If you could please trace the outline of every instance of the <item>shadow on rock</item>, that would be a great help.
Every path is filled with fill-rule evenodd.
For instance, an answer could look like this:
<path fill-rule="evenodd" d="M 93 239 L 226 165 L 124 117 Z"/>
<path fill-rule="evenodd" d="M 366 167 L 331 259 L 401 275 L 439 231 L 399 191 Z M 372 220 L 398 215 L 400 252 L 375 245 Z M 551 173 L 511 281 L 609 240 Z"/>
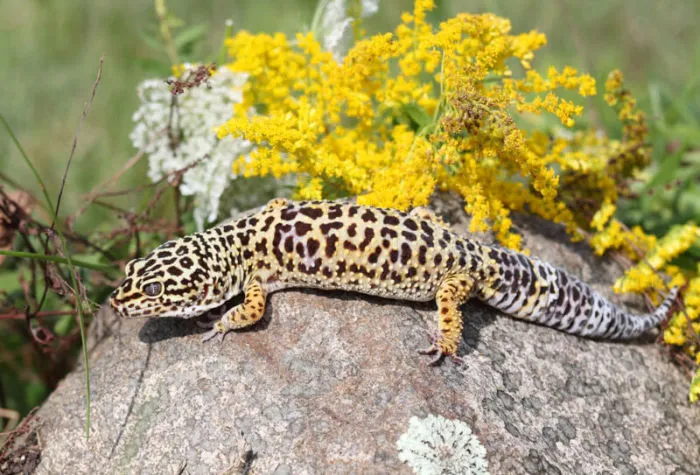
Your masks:
<path fill-rule="evenodd" d="M 195 319 L 183 319 L 175 317 L 161 317 L 146 320 L 139 332 L 139 340 L 145 343 L 154 343 L 174 338 L 178 338 L 206 331 L 195 324 Z"/>
<path fill-rule="evenodd" d="M 476 350 L 478 344 L 481 339 L 481 334 L 482 330 L 493 324 L 499 318 L 489 306 L 475 299 L 470 299 L 462 308 L 462 316 L 464 324 L 462 332 L 463 345 L 459 349 L 460 356 L 466 356 Z"/>

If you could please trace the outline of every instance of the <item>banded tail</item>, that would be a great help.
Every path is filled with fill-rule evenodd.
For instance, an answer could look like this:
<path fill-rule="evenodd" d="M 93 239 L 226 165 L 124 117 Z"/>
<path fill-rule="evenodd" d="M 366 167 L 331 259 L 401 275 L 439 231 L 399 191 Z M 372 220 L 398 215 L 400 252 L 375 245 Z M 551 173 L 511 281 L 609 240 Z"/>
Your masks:
<path fill-rule="evenodd" d="M 495 248 L 484 248 L 486 254 L 497 264 L 493 280 L 477 288 L 476 295 L 482 301 L 510 315 L 552 327 L 565 332 L 594 338 L 615 339 L 627 339 L 636 337 L 655 327 L 665 319 L 677 296 L 678 288 L 671 290 L 663 302 L 653 313 L 638 315 L 612 303 L 579 279 L 535 258 L 531 258 L 507 249 Z"/>

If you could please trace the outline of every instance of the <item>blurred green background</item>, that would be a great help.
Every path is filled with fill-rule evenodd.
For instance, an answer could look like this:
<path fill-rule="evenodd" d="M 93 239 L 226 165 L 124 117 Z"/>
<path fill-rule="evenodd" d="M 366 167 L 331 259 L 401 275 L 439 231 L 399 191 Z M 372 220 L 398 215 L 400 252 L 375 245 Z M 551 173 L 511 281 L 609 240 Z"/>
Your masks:
<path fill-rule="evenodd" d="M 70 176 L 62 214 L 74 210 L 82 194 L 101 182 L 134 153 L 127 136 L 132 127 L 131 116 L 137 106 L 136 85 L 146 77 L 168 74 L 153 61 L 168 62 L 165 54 L 150 47 L 146 36 L 157 37 L 157 25 L 153 1 L 142 0 L 109 1 L 105 0 L 5 0 L 0 2 L 0 107 L 47 183 L 51 195 L 55 197 L 81 112 L 94 80 L 100 55 L 105 54 L 104 71 L 94 104 L 81 132 L 78 149 Z M 691 129 L 691 138 L 697 139 L 698 95 L 692 93 L 700 75 L 700 30 L 695 23 L 700 16 L 700 2 L 689 0 L 670 3 L 647 0 L 532 1 L 465 0 L 439 2 L 432 19 L 438 20 L 462 12 L 491 12 L 511 19 L 514 33 L 537 29 L 547 34 L 549 44 L 537 54 L 535 66 L 544 71 L 548 65 L 573 65 L 603 81 L 609 71 L 619 66 L 646 111 L 657 115 L 675 100 L 684 103 L 680 121 Z M 212 58 L 218 50 L 227 18 L 232 18 L 236 28 L 293 33 L 310 23 L 316 3 L 310 0 L 275 2 L 216 0 L 196 2 L 170 0 L 167 7 L 188 25 L 207 24 L 210 30 L 192 51 L 193 57 Z M 378 14 L 366 21 L 368 33 L 392 30 L 398 22 L 400 13 L 413 8 L 411 0 L 381 0 Z M 16 180 L 31 187 L 34 181 L 5 133 L 0 140 L 0 169 Z M 95 229 L 108 215 L 88 214 L 77 223 L 78 229 Z M 588 118 L 599 123 L 601 97 L 589 102 Z M 125 185 L 145 180 L 145 162 L 128 176 Z M 663 148 L 675 137 L 663 136 L 657 145 Z"/>
<path fill-rule="evenodd" d="M 103 74 L 94 103 L 80 133 L 78 148 L 69 176 L 61 214 L 69 214 L 80 205 L 81 196 L 106 179 L 135 153 L 128 138 L 137 104 L 136 85 L 147 77 L 165 77 L 169 72 L 167 54 L 153 47 L 158 36 L 154 2 L 145 0 L 0 0 L 0 112 L 6 117 L 55 198 L 84 104 L 89 96 L 102 52 L 105 56 Z M 463 12 L 491 12 L 510 19 L 515 33 L 537 29 L 547 34 L 549 44 L 536 54 L 535 68 L 545 72 L 548 66 L 571 65 L 594 76 L 601 86 L 610 70 L 619 67 L 649 118 L 655 163 L 646 173 L 654 193 L 642 188 L 639 199 L 625 203 L 621 215 L 629 224 L 643 224 L 647 230 L 662 234 L 674 223 L 700 219 L 700 33 L 696 23 L 700 15 L 700 1 L 655 2 L 648 0 L 530 1 L 464 0 L 440 2 L 430 18 L 435 21 Z M 309 0 L 274 2 L 223 0 L 200 1 L 168 0 L 168 8 L 188 26 L 207 25 L 206 34 L 189 50 L 189 57 L 204 61 L 217 57 L 226 19 L 233 19 L 235 29 L 293 34 L 310 24 L 317 2 Z M 34 180 L 6 133 L 0 130 L 0 172 L 40 194 Z M 412 0 L 381 0 L 378 14 L 364 22 L 369 34 L 393 30 L 402 12 L 412 9 Z M 588 100 L 585 121 L 606 128 L 614 136 L 614 116 L 598 96 Z M 115 214 L 95 209 L 77 221 L 77 230 L 87 232 L 114 224 Z M 33 376 L 26 378 L 23 401 L 15 405 L 24 413 L 46 395 L 46 387 Z M 147 181 L 145 160 L 127 174 L 120 187 L 125 188 Z M 11 334 L 2 340 L 4 344 L 23 345 L 21 336 Z M 137 205 L 137 195 L 120 198 L 125 206 Z M 16 358 L 29 358 L 15 351 Z"/>

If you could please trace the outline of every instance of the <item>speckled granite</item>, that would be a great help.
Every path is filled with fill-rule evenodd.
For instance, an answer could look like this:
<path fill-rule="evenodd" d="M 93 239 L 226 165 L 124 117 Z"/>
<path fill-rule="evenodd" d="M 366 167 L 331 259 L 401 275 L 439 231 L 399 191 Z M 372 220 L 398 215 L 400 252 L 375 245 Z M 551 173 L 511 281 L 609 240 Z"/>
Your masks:
<path fill-rule="evenodd" d="M 286 291 L 272 295 L 265 320 L 251 330 L 228 335 L 223 343 L 200 344 L 195 322 L 172 319 L 123 321 L 116 325 L 110 312 L 103 312 L 101 328 L 109 333 L 91 352 L 93 408 L 91 439 L 84 441 L 84 380 L 80 370 L 68 376 L 39 411 L 42 458 L 38 473 L 178 473 L 219 473 L 238 470 L 247 462 L 258 473 L 412 473 L 398 458 L 396 440 L 406 431 L 410 417 L 434 414 L 467 422 L 486 449 L 490 473 L 654 473 L 700 473 L 700 407 L 689 407 L 686 397 L 687 382 L 649 338 L 629 344 L 586 340 L 506 317 L 477 302 L 466 304 L 463 354 L 466 364 L 458 367 L 448 361 L 430 368 L 416 350 L 426 346 L 425 322 L 435 308 L 429 304 L 409 304 L 345 293 Z M 605 293 L 619 270 L 592 257 L 583 245 L 568 245 L 559 229 L 537 220 L 520 221 L 527 247 L 535 254 L 584 278 Z M 443 209 L 453 224 L 461 213 Z M 464 221 L 454 228 L 464 233 Z M 248 447 L 255 457 L 245 455 Z"/>

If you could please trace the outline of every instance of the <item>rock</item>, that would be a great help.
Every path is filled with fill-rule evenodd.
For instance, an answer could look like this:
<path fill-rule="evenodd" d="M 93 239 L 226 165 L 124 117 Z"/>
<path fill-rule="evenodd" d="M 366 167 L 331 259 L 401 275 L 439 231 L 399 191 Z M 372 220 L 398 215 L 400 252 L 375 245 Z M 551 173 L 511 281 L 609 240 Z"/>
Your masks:
<path fill-rule="evenodd" d="M 229 334 L 223 343 L 200 343 L 200 330 L 193 321 L 168 319 L 118 321 L 105 309 L 101 327 L 110 334 L 91 347 L 92 423 L 89 442 L 84 435 L 85 407 L 84 374 L 79 368 L 67 377 L 37 413 L 41 458 L 38 473 L 288 473 L 413 473 L 409 465 L 400 460 L 397 441 L 409 428 L 411 417 L 441 416 L 455 421 L 449 435 L 433 434 L 434 438 L 470 437 L 468 427 L 485 448 L 490 473 L 700 473 L 700 410 L 687 404 L 687 382 L 653 337 L 630 343 L 587 340 L 514 319 L 473 301 L 464 306 L 463 366 L 448 361 L 431 368 L 416 350 L 427 346 L 426 329 L 435 309 L 434 304 L 414 304 L 340 292 L 289 290 L 271 295 L 265 320 L 250 330 Z M 606 295 L 619 269 L 592 256 L 584 244 L 570 245 L 559 227 L 530 218 L 518 221 L 527 248 L 534 254 L 585 279 Z M 455 450 L 444 444 L 429 448 L 427 457 L 447 461 Z M 466 234 L 465 221 L 459 211 L 446 209 L 456 230 Z M 416 456 L 403 452 L 403 460 Z"/>

